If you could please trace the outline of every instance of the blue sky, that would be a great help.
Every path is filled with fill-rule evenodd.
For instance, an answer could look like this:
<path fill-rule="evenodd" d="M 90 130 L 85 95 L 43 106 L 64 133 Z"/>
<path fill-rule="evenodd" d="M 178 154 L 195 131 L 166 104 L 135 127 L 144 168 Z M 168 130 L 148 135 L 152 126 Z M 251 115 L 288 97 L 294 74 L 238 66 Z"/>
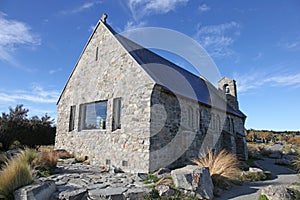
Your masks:
<path fill-rule="evenodd" d="M 228 76 L 234 78 L 238 85 L 238 95 L 241 110 L 247 115 L 246 128 L 281 130 L 300 130 L 299 116 L 300 80 L 300 2 L 296 0 L 278 1 L 222 1 L 174 0 L 115 0 L 111 1 L 49 0 L 45 1 L 31 0 L 0 0 L 0 112 L 7 112 L 9 105 L 13 107 L 18 104 L 22 104 L 30 110 L 30 115 L 43 115 L 47 113 L 56 119 L 56 102 L 72 70 L 94 27 L 104 12 L 108 13 L 108 23 L 118 32 L 134 28 L 151 26 L 167 28 L 178 31 L 198 41 L 212 57 L 222 76 Z"/>

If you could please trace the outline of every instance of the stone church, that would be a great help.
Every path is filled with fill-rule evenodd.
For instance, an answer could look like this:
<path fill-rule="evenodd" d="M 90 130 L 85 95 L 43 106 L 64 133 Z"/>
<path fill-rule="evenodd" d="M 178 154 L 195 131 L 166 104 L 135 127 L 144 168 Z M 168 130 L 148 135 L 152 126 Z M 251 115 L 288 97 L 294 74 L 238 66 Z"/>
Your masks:
<path fill-rule="evenodd" d="M 64 149 L 78 157 L 87 156 L 92 165 L 107 166 L 116 166 L 127 172 L 150 172 L 162 167 L 178 167 L 190 163 L 192 158 L 198 157 L 201 150 L 211 149 L 218 151 L 225 149 L 235 154 L 241 159 L 247 159 L 247 149 L 244 132 L 244 125 L 246 116 L 239 110 L 235 80 L 225 77 L 220 80 L 218 89 L 203 78 L 195 75 L 149 50 L 118 34 L 107 24 L 104 18 L 99 21 L 77 62 L 62 92 L 57 104 L 58 110 L 57 128 L 55 149 Z M 223 103 L 223 107 L 214 106 L 211 99 Z M 181 83 L 183 79 L 187 84 Z M 187 85 L 193 89 L 188 89 Z"/>

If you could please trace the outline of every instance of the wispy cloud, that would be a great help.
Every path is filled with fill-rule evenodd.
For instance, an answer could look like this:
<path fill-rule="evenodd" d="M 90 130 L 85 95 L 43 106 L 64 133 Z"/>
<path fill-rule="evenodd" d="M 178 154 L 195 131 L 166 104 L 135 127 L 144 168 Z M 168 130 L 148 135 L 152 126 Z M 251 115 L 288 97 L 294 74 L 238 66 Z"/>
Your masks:
<path fill-rule="evenodd" d="M 75 14 L 85 11 L 97 5 L 98 4 L 102 3 L 102 1 L 98 1 L 94 2 L 86 2 L 78 7 L 68 10 L 64 10 L 60 12 L 60 13 L 64 15 Z"/>
<path fill-rule="evenodd" d="M 135 28 L 145 26 L 146 22 L 145 20 L 141 21 L 143 17 L 150 15 L 157 14 L 164 14 L 174 10 L 179 6 L 184 5 L 190 0 L 129 0 L 127 4 L 129 8 L 132 15 L 132 19 L 128 21 L 124 28 L 126 31 L 130 28 Z"/>
<path fill-rule="evenodd" d="M 162 14 L 167 13 L 171 11 L 176 9 L 176 7 L 180 5 L 185 4 L 189 1 L 187 0 L 140 0 L 129 0 L 128 3 L 128 5 L 132 14 L 133 14 L 134 19 L 137 20 L 146 15 L 153 14 Z"/>
<path fill-rule="evenodd" d="M 54 90 L 46 90 L 38 84 L 34 84 L 29 90 L 8 90 L 10 91 L 5 90 L 0 91 L 0 101 L 5 102 L 13 102 L 26 101 L 36 103 L 56 103 L 59 96 L 59 92 Z"/>
<path fill-rule="evenodd" d="M 198 9 L 201 13 L 209 11 L 211 9 L 208 5 L 204 4 L 203 4 L 199 6 Z"/>
<path fill-rule="evenodd" d="M 278 46 L 284 49 L 291 51 L 296 51 L 300 50 L 300 37 L 298 37 L 298 38 L 292 41 L 285 41 L 287 40 L 283 41 L 283 40 L 278 43 Z"/>
<path fill-rule="evenodd" d="M 239 93 L 244 93 L 250 90 L 258 89 L 264 87 L 286 87 L 299 88 L 300 86 L 300 73 L 285 73 L 287 72 L 280 73 L 280 75 L 276 74 L 272 74 L 265 72 L 258 71 L 256 72 L 250 72 L 246 74 L 243 75 L 235 73 L 233 78 L 237 81 L 238 89 Z"/>
<path fill-rule="evenodd" d="M 51 75 L 56 73 L 62 71 L 62 68 L 56 68 L 58 69 L 53 69 L 49 71 L 50 76 Z"/>
<path fill-rule="evenodd" d="M 140 28 L 146 26 L 147 22 L 143 21 L 136 23 L 133 21 L 128 21 L 125 26 L 124 28 L 124 32 L 125 31 L 132 29 Z"/>
<path fill-rule="evenodd" d="M 31 28 L 26 23 L 15 20 L 7 19 L 7 15 L 1 12 L 0 13 L 0 60 L 2 60 L 11 63 L 9 64 L 17 65 L 17 62 L 13 56 L 13 52 L 21 45 L 31 45 L 35 46 L 41 44 L 41 39 L 35 34 L 31 32 Z"/>
<path fill-rule="evenodd" d="M 234 21 L 231 22 L 217 25 L 202 26 L 201 24 L 197 24 L 197 30 L 195 36 L 194 36 L 196 40 L 198 40 L 203 47 L 206 48 L 211 55 L 215 57 L 221 57 L 230 55 L 234 52 L 232 51 L 234 50 L 230 49 L 230 45 L 234 42 L 236 37 L 241 34 L 240 33 L 240 24 Z"/>

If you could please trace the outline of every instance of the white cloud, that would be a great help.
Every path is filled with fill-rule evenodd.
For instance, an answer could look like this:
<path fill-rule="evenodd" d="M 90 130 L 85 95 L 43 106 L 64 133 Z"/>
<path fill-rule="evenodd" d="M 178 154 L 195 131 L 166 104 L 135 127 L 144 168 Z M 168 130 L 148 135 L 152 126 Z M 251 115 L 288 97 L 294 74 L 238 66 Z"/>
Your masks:
<path fill-rule="evenodd" d="M 233 50 L 229 48 L 234 42 L 236 37 L 241 34 L 239 33 L 240 25 L 236 22 L 232 21 L 232 22 L 216 25 L 202 26 L 199 23 L 197 26 L 197 31 L 195 35 L 195 39 L 199 41 L 199 42 L 210 54 L 211 55 L 215 57 L 220 57 L 227 56 L 233 54 Z"/>
<path fill-rule="evenodd" d="M 34 84 L 30 90 L 14 90 L 4 91 L 0 91 L 0 101 L 5 102 L 14 102 L 25 101 L 37 103 L 53 103 L 57 102 L 60 93 L 58 91 L 52 90 L 46 90 L 38 84 Z"/>
<path fill-rule="evenodd" d="M 261 72 L 252 72 L 242 75 L 238 74 L 234 74 L 234 78 L 237 82 L 238 88 L 239 93 L 244 93 L 250 90 L 258 89 L 264 87 L 288 87 L 299 88 L 300 86 L 300 73 L 280 73 L 280 75 L 276 74 L 272 74 Z"/>
<path fill-rule="evenodd" d="M 280 41 L 278 44 L 278 46 L 284 49 L 291 51 L 296 51 L 300 50 L 300 38 L 298 38 L 292 41 Z"/>
<path fill-rule="evenodd" d="M 146 22 L 144 21 L 137 23 L 136 23 L 133 21 L 128 21 L 125 26 L 124 28 L 124 32 L 125 31 L 132 29 L 140 28 L 146 26 Z"/>
<path fill-rule="evenodd" d="M 13 58 L 12 54 L 16 49 L 19 45 L 40 45 L 41 41 L 39 37 L 31 32 L 31 27 L 26 24 L 22 22 L 14 20 L 8 19 L 6 19 L 7 15 L 3 13 L 0 12 L 0 60 L 3 60 L 15 65 L 16 65 L 17 61 Z"/>
<path fill-rule="evenodd" d="M 58 68 L 56 69 L 50 70 L 49 73 L 51 75 L 58 72 L 62 71 L 62 68 Z"/>
<path fill-rule="evenodd" d="M 87 2 L 83 4 L 78 7 L 74 8 L 70 10 L 65 10 L 61 11 L 61 14 L 65 15 L 72 14 L 76 14 L 84 11 L 89 9 L 98 4 L 102 3 L 102 1 L 97 1 L 95 2 Z"/>
<path fill-rule="evenodd" d="M 203 4 L 199 6 L 198 9 L 200 12 L 206 12 L 210 10 L 211 9 L 208 5 L 204 4 Z"/>
<path fill-rule="evenodd" d="M 184 5 L 189 1 L 187 0 L 129 0 L 128 3 L 128 7 L 129 7 L 134 19 L 137 21 L 138 20 L 144 16 L 146 15 L 153 14 L 162 14 L 167 13 L 171 11 L 176 9 L 176 7 L 180 5 Z"/>

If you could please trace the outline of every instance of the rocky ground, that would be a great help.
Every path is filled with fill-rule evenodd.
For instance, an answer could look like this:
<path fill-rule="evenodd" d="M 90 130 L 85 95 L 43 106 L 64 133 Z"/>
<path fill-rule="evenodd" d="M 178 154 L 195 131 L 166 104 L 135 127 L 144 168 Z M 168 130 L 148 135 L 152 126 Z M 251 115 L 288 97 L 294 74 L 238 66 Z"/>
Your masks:
<path fill-rule="evenodd" d="M 276 159 L 264 158 L 265 159 L 256 161 L 256 163 L 261 169 L 271 171 L 272 176 L 272 180 L 253 182 L 247 182 L 240 186 L 235 186 L 229 190 L 223 191 L 220 197 L 216 198 L 216 200 L 225 200 L 229 199 L 240 200 L 248 200 L 252 199 L 254 200 L 258 199 L 263 190 L 269 189 L 269 191 L 274 190 L 274 195 L 279 195 L 284 193 L 279 191 L 281 187 L 287 188 L 293 183 L 300 182 L 300 180 L 297 176 L 296 172 L 284 166 L 276 165 L 275 164 Z M 284 197 L 277 198 L 272 198 L 275 199 L 282 200 L 287 199 Z M 269 186 L 274 187 L 276 188 L 270 188 Z M 287 197 L 288 200 L 292 198 Z"/>
<path fill-rule="evenodd" d="M 36 193 L 40 193 L 39 189 L 44 190 L 42 193 L 48 193 L 45 191 L 52 193 L 51 199 L 112 199 L 123 199 L 124 197 L 130 199 L 141 199 L 149 193 L 152 189 L 146 188 L 147 184 L 144 184 L 141 180 L 143 174 L 139 175 L 140 174 L 135 175 L 124 173 L 117 173 L 119 169 L 110 169 L 110 172 L 104 169 L 81 163 L 64 163 L 60 162 L 58 165 L 58 173 L 45 178 L 40 178 L 30 187 L 36 187 Z M 40 187 L 41 183 L 45 186 Z M 22 191 L 17 192 L 21 193 Z"/>

